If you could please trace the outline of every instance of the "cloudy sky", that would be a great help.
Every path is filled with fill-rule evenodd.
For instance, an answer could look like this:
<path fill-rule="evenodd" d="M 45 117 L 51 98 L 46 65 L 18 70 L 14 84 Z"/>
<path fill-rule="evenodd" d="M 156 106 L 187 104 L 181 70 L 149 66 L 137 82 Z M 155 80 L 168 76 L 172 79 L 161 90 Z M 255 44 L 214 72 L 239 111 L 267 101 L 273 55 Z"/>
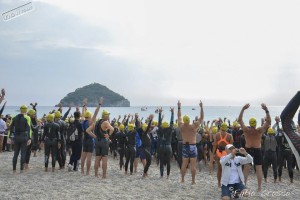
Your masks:
<path fill-rule="evenodd" d="M 16 0 L 0 0 L 1 19 L 0 24 L 0 88 L 6 88 L 8 105 L 19 105 L 37 100 L 41 105 L 54 105 L 68 93 L 78 88 L 94 82 L 100 83 L 129 99 L 132 105 L 175 105 L 178 98 L 182 100 L 183 105 L 197 105 L 200 98 L 207 105 L 241 105 L 248 102 L 255 104 L 264 102 L 270 105 L 285 105 L 300 88 L 299 78 L 300 72 L 300 1 L 258 1 L 222 0 L 218 1 L 182 0 L 89 0 L 82 1 L 68 0 L 47 0 L 33 1 L 34 10 L 9 21 L 4 21 L 2 14 L 29 1 Z"/>

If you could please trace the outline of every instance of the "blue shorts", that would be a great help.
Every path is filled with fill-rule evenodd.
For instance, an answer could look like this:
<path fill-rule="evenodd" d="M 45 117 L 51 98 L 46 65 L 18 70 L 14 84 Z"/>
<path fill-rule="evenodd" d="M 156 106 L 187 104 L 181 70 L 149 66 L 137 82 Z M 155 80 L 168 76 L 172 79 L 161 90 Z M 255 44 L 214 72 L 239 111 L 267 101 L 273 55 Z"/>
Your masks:
<path fill-rule="evenodd" d="M 144 148 L 143 147 L 138 147 L 140 148 L 137 148 L 136 154 L 137 154 L 139 158 L 140 156 L 141 161 L 142 160 L 146 159 L 145 152 Z"/>
<path fill-rule="evenodd" d="M 195 144 L 183 144 L 182 149 L 182 157 L 185 158 L 196 158 L 197 156 L 197 148 Z"/>
<path fill-rule="evenodd" d="M 231 197 L 232 194 L 235 194 L 235 192 L 239 193 L 246 188 L 242 182 L 238 182 L 240 183 L 230 184 L 229 184 L 226 186 L 222 185 L 221 190 L 222 188 L 222 197 L 226 196 Z"/>

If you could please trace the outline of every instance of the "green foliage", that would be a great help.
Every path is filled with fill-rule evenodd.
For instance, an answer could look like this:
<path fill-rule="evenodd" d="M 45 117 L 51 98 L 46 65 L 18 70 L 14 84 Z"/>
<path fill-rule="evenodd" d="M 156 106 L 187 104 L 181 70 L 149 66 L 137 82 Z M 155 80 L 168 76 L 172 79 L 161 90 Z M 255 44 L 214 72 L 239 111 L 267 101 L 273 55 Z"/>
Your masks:
<path fill-rule="evenodd" d="M 104 102 L 102 106 L 105 107 L 130 107 L 130 102 L 122 96 L 112 91 L 105 86 L 102 85 L 97 83 L 95 83 L 76 89 L 75 91 L 70 93 L 65 97 L 61 100 L 62 106 L 66 107 L 72 104 L 75 106 L 82 106 L 82 102 L 86 97 L 87 99 L 89 108 L 90 107 L 95 107 L 97 106 L 101 96 L 105 97 L 104 98 Z"/>

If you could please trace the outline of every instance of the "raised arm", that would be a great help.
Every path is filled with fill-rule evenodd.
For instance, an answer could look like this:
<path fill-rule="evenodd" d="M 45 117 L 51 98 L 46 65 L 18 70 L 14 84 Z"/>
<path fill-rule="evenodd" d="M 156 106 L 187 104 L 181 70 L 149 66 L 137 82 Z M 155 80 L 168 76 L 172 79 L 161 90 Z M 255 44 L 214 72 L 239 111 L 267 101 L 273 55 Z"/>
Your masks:
<path fill-rule="evenodd" d="M 159 110 L 159 116 L 158 127 L 161 127 L 162 121 L 162 110 L 163 112 L 162 108 L 162 106 Z"/>
<path fill-rule="evenodd" d="M 238 121 L 242 128 L 245 133 L 246 131 L 247 133 L 248 129 L 245 125 L 243 121 L 243 116 L 244 110 L 248 109 L 250 106 L 250 104 L 246 104 L 242 109 L 239 115 Z"/>
<path fill-rule="evenodd" d="M 174 108 L 170 108 L 171 113 L 170 126 L 171 127 L 173 127 L 174 121 Z"/>
<path fill-rule="evenodd" d="M 177 102 L 178 108 L 177 116 L 178 118 L 178 126 L 182 125 L 183 124 L 183 120 L 181 114 L 181 103 L 178 99 L 178 104 Z"/>
<path fill-rule="evenodd" d="M 266 120 L 262 127 L 261 128 L 261 132 L 265 132 L 271 124 L 271 119 L 268 108 L 267 107 L 263 102 L 261 105 L 262 109 L 266 112 Z"/>
<path fill-rule="evenodd" d="M 100 108 L 103 103 L 104 99 L 105 98 L 101 97 L 97 107 L 92 118 L 92 123 L 96 122 L 96 119 L 99 112 Z"/>
<path fill-rule="evenodd" d="M 2 115 L 3 112 L 6 104 L 8 102 L 5 102 L 2 107 L 0 111 L 0 115 Z"/>
<path fill-rule="evenodd" d="M 201 100 L 200 101 L 199 105 L 200 107 L 200 117 L 194 124 L 195 127 L 198 128 L 202 122 L 204 118 L 203 104 Z"/>
<path fill-rule="evenodd" d="M 71 110 L 71 106 L 69 106 L 69 108 L 62 118 L 63 121 L 66 119 L 69 114 Z"/>

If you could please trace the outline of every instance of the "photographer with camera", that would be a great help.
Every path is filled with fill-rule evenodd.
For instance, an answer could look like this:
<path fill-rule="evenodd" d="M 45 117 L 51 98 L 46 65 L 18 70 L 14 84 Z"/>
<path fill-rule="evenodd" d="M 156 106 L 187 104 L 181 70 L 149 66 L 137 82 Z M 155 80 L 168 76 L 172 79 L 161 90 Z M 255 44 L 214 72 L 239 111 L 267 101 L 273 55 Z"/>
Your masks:
<path fill-rule="evenodd" d="M 250 194 L 249 193 L 246 189 L 244 183 L 244 176 L 242 170 L 242 165 L 250 163 L 252 163 L 253 159 L 251 155 L 247 153 L 245 149 L 243 148 L 237 149 L 231 144 L 227 144 L 225 148 L 227 155 L 222 157 L 221 156 L 220 163 L 222 167 L 222 175 L 221 180 L 222 188 L 221 186 L 222 192 L 221 197 L 222 195 L 222 200 L 224 200 L 231 199 L 231 195 L 234 195 L 236 198 L 239 194 L 241 195 L 245 197 L 246 197 Z M 238 152 L 244 155 L 246 157 L 236 156 L 236 155 Z"/>

